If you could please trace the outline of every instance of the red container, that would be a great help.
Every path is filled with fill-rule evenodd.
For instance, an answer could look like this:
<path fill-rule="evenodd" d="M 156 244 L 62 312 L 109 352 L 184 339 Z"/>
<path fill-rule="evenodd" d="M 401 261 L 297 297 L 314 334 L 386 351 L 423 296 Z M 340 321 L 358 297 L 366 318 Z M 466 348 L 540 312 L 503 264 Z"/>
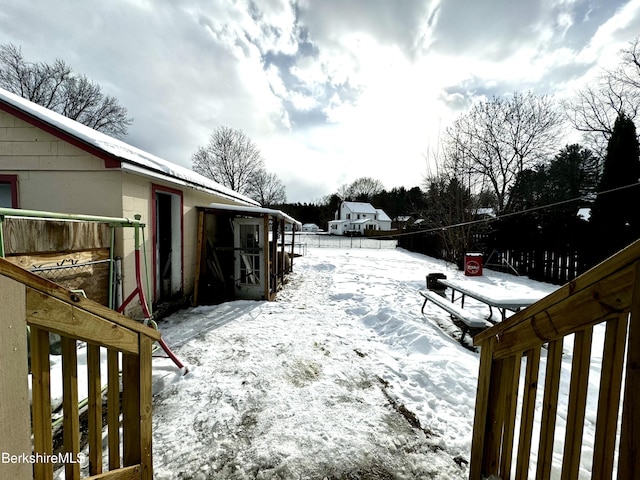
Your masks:
<path fill-rule="evenodd" d="M 465 253 L 464 270 L 464 274 L 467 276 L 482 276 L 483 264 L 483 257 L 481 253 Z"/>

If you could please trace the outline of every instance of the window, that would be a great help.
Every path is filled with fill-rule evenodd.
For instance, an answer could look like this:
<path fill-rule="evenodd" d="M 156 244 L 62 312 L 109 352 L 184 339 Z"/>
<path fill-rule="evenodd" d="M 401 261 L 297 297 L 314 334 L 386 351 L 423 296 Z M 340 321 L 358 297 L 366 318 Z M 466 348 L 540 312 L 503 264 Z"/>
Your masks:
<path fill-rule="evenodd" d="M 0 207 L 9 208 L 18 208 L 18 190 L 17 188 L 18 180 L 18 175 L 0 175 Z"/>

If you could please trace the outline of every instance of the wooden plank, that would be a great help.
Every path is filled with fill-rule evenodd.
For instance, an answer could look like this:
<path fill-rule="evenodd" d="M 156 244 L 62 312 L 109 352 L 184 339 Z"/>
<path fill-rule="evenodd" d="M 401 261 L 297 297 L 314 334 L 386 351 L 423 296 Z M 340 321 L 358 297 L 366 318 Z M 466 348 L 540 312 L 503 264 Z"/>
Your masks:
<path fill-rule="evenodd" d="M 3 224 L 3 230 L 5 241 L 5 254 L 24 254 L 83 250 L 97 248 L 104 248 L 109 246 L 109 227 L 106 223 L 51 220 L 43 220 L 31 218 L 18 218 L 6 217 Z"/>
<path fill-rule="evenodd" d="M 140 425 L 140 397 L 139 393 L 140 379 L 140 359 L 138 355 L 122 353 L 122 380 L 123 390 L 122 394 L 123 426 L 123 466 L 137 465 L 141 463 L 140 440 L 141 436 Z"/>
<path fill-rule="evenodd" d="M 135 353 L 138 347 L 137 334 L 115 323 L 99 317 L 33 289 L 27 287 L 27 321 L 29 325 L 39 326 L 55 333 L 91 343 L 98 344 L 126 352 Z"/>
<path fill-rule="evenodd" d="M 521 355 L 513 356 L 508 359 L 508 367 L 504 371 L 504 388 L 503 392 L 505 399 L 503 436 L 500 457 L 500 463 L 499 474 L 503 480 L 509 480 L 511 472 L 511 466 L 513 458 L 513 445 L 517 405 L 517 399 L 521 365 Z"/>
<path fill-rule="evenodd" d="M 635 280 L 633 290 L 633 304 L 630 319 L 626 365 L 625 388 L 620 446 L 620 451 L 618 469 L 618 479 L 640 478 L 640 443 L 638 439 L 640 435 L 640 409 L 638 405 L 638 385 L 640 385 L 640 260 L 635 267 Z"/>
<path fill-rule="evenodd" d="M 158 341 L 161 337 L 159 332 L 114 311 L 105 306 L 84 298 L 56 284 L 23 269 L 9 262 L 5 258 L 0 258 L 0 274 L 19 282 L 29 286 L 33 289 L 48 295 L 80 309 L 106 319 L 132 331 L 141 333 L 150 337 Z"/>
<path fill-rule="evenodd" d="M 120 403 L 119 370 L 119 352 L 109 349 L 107 353 L 108 382 L 107 399 L 107 418 L 108 434 L 109 470 L 114 470 L 120 467 Z"/>
<path fill-rule="evenodd" d="M 540 436 L 536 474 L 536 480 L 545 480 L 550 478 L 553 452 L 559 389 L 562 361 L 563 339 L 549 343 L 547 361 Z"/>
<path fill-rule="evenodd" d="M 107 472 L 86 478 L 86 480 L 141 480 L 141 465 L 133 465 L 128 467 L 123 468 L 113 471 Z"/>
<path fill-rule="evenodd" d="M 206 233 L 205 224 L 205 212 L 201 210 L 198 211 L 196 258 L 194 285 L 193 302 L 194 306 L 198 306 L 199 296 L 200 279 L 203 262 L 204 262 L 205 252 L 202 250 L 206 248 L 204 237 Z"/>
<path fill-rule="evenodd" d="M 536 315 L 530 315 L 516 324 L 507 326 L 500 331 L 499 336 L 500 342 L 496 345 L 494 354 L 496 358 L 506 357 L 522 349 L 530 349 L 541 345 L 546 342 L 558 339 L 576 331 L 586 328 L 609 318 L 616 318 L 619 314 L 629 310 L 631 306 L 632 292 L 631 286 L 634 278 L 633 270 L 629 267 L 606 278 L 600 282 L 567 298 L 563 303 L 554 305 Z"/>
<path fill-rule="evenodd" d="M 48 331 L 35 327 L 31 327 L 31 336 L 32 376 L 32 418 L 34 445 L 34 453 L 45 456 L 53 454 L 51 415 L 50 380 L 49 337 Z M 53 477 L 53 464 L 49 462 L 35 462 L 34 467 L 34 477 L 38 479 L 47 479 Z"/>
<path fill-rule="evenodd" d="M 567 417 L 561 480 L 578 480 L 584 424 L 590 364 L 593 329 L 589 328 L 575 333 Z"/>
<path fill-rule="evenodd" d="M 89 344 L 87 348 L 88 391 L 88 431 L 89 453 L 89 471 L 90 475 L 94 475 L 102 473 L 102 406 L 100 360 L 100 346 Z"/>
<path fill-rule="evenodd" d="M 142 470 L 141 473 L 141 479 L 146 480 L 152 480 L 153 476 L 152 449 L 152 349 L 153 343 L 148 337 L 140 336 L 139 372 L 140 386 L 139 394 L 140 410 L 139 416 L 140 426 L 140 452 L 141 458 L 140 462 Z"/>
<path fill-rule="evenodd" d="M 520 433 L 518 445 L 518 451 L 515 478 L 520 479 L 528 478 L 528 474 L 530 457 L 535 410 L 540 361 L 540 347 L 526 351 L 527 364 L 525 376 L 524 393 L 521 414 Z"/>
<path fill-rule="evenodd" d="M 621 387 L 627 331 L 627 315 L 623 315 L 618 318 L 607 322 L 603 354 L 595 435 L 595 441 L 592 466 L 592 477 L 600 479 L 612 479 L 618 420 L 620 409 Z"/>
<path fill-rule="evenodd" d="M 492 354 L 493 338 L 483 343 L 480 354 L 480 363 L 474 417 L 469 480 L 481 480 L 483 473 L 482 469 L 485 446 L 485 434 L 487 423 L 487 412 L 491 382 L 492 366 Z"/>
<path fill-rule="evenodd" d="M 33 452 L 32 436 L 30 392 L 26 379 L 28 378 L 27 329 L 25 309 L 25 286 L 0 275 L 0 296 L 1 300 L 0 317 L 0 374 L 0 420 L 2 427 L 2 434 L 0 438 L 0 451 L 12 454 Z M 32 465 L 24 462 L 3 462 L 0 468 L 3 478 L 14 479 L 32 479 Z"/>
<path fill-rule="evenodd" d="M 72 458 L 77 459 L 80 451 L 80 434 L 78 400 L 77 352 L 77 344 L 75 340 L 67 337 L 61 337 L 62 361 L 63 387 L 63 437 L 64 451 L 71 454 Z M 69 462 L 65 464 L 65 471 L 66 479 L 71 480 L 75 480 L 80 479 L 80 464 L 77 462 Z"/>

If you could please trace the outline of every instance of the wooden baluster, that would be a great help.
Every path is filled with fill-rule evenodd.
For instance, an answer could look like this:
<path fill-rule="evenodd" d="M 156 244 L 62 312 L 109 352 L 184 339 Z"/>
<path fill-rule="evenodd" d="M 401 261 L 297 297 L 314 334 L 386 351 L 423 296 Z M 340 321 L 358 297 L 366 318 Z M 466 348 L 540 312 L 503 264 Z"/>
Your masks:
<path fill-rule="evenodd" d="M 588 383 L 590 364 L 593 327 L 575 333 L 568 406 L 563 461 L 561 480 L 578 480 L 584 425 L 584 421 L 588 388 Z"/>
<path fill-rule="evenodd" d="M 117 351 L 109 349 L 107 353 L 108 358 L 107 362 L 108 370 L 107 410 L 108 439 L 109 461 L 109 470 L 114 470 L 120 467 L 120 404 L 119 365 L 119 355 Z"/>
<path fill-rule="evenodd" d="M 563 338 L 549 343 L 547 359 L 541 428 L 536 475 L 536 480 L 545 480 L 550 478 L 554 443 L 555 428 L 562 360 Z"/>
<path fill-rule="evenodd" d="M 618 419 L 620 410 L 621 386 L 627 330 L 627 313 L 618 318 L 607 322 L 602 364 L 595 434 L 595 441 L 592 466 L 592 477 L 604 480 L 612 478 Z"/>
<path fill-rule="evenodd" d="M 102 473 L 102 405 L 101 386 L 100 363 L 100 347 L 92 344 L 87 344 L 88 393 L 88 428 L 89 450 L 89 471 L 91 475 Z"/>
<path fill-rule="evenodd" d="M 518 354 L 507 358 L 505 361 L 505 367 L 503 370 L 503 383 L 504 409 L 503 416 L 504 422 L 503 433 L 500 457 L 500 465 L 499 474 L 503 480 L 506 480 L 510 478 L 513 453 L 513 445 L 517 404 L 517 398 L 520 375 L 522 354 Z"/>
<path fill-rule="evenodd" d="M 32 407 L 34 446 L 35 455 L 50 456 L 53 452 L 51 413 L 50 380 L 49 341 L 49 333 L 37 327 L 31 326 L 31 335 L 32 377 Z M 39 479 L 49 479 L 53 477 L 53 464 L 49 461 L 45 461 L 41 459 L 34 464 L 34 478 Z"/>
<path fill-rule="evenodd" d="M 63 437 L 64 451 L 72 456 L 72 461 L 65 463 L 65 474 L 67 480 L 75 480 L 80 478 L 80 465 L 77 461 L 80 450 L 80 437 L 79 416 L 78 399 L 77 364 L 77 344 L 75 340 L 67 337 L 61 337 L 62 357 L 63 387 Z"/>
<path fill-rule="evenodd" d="M 528 478 L 529 465 L 533 426 L 534 422 L 536 397 L 539 373 L 540 359 L 541 348 L 536 348 L 528 350 L 526 356 L 527 360 L 521 418 L 516 471 L 515 479 L 524 479 Z"/>

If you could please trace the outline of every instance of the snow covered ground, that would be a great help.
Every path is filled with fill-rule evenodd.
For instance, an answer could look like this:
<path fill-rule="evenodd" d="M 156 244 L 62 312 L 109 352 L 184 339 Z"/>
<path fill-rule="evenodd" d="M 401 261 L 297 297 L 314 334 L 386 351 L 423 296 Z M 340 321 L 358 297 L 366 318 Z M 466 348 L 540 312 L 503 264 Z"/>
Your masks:
<path fill-rule="evenodd" d="M 309 247 L 304 257 L 296 258 L 291 279 L 275 302 L 237 301 L 215 306 L 188 309 L 163 320 L 159 325 L 168 344 L 189 365 L 190 373 L 182 377 L 166 358 L 154 358 L 154 466 L 156 480 L 184 479 L 467 479 L 479 356 L 446 334 L 439 325 L 451 325 L 447 314 L 430 304 L 421 315 L 422 298 L 418 294 L 429 272 L 444 272 L 450 279 L 463 278 L 463 273 L 440 261 L 400 249 L 338 249 Z M 516 295 L 536 293 L 543 296 L 557 287 L 505 274 L 485 271 L 485 276 L 477 279 L 488 289 L 506 289 Z M 468 300 L 465 306 L 486 314 L 487 308 Z"/>

